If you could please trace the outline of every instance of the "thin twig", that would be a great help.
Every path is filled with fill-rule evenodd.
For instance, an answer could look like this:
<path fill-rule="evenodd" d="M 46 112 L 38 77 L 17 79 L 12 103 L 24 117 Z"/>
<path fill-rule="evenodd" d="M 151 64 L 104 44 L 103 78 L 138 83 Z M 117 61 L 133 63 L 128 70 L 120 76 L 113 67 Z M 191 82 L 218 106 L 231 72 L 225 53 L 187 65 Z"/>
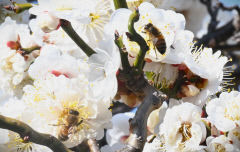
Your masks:
<path fill-rule="evenodd" d="M 232 20 L 230 21 L 222 27 L 213 32 L 209 32 L 200 39 L 198 41 L 196 44 L 196 46 L 200 46 L 202 45 L 212 47 L 214 48 L 217 44 L 225 41 L 231 37 L 232 37 L 235 31 L 237 30 L 235 26 L 234 25 L 234 20 Z"/>
<path fill-rule="evenodd" d="M 60 19 L 60 24 L 63 29 L 76 44 L 84 51 L 87 56 L 91 56 L 92 54 L 96 53 L 89 45 L 85 43 L 83 39 L 79 36 L 73 28 L 70 22 L 66 20 L 62 19 Z"/>
<path fill-rule="evenodd" d="M 240 10 L 239 6 L 236 5 L 236 6 L 227 7 L 225 6 L 220 2 L 218 2 L 218 6 L 223 10 L 229 11 L 236 10 L 240 16 Z"/>
<path fill-rule="evenodd" d="M 145 61 L 144 60 L 146 54 L 149 49 L 149 48 L 145 40 L 136 32 L 134 27 L 134 23 L 138 21 L 140 15 L 138 10 L 135 10 L 130 16 L 129 18 L 128 27 L 129 32 L 126 33 L 130 41 L 135 41 L 140 47 L 139 53 L 138 54 L 134 63 L 134 66 L 141 74 L 143 67 Z"/>
<path fill-rule="evenodd" d="M 126 1 L 127 0 L 113 0 L 115 8 L 115 9 L 124 8 L 128 8 Z"/>
<path fill-rule="evenodd" d="M 120 52 L 121 61 L 123 70 L 125 71 L 129 71 L 131 67 L 130 68 L 130 64 L 128 60 L 128 51 L 127 53 L 125 45 L 123 44 L 122 35 L 121 37 L 117 31 L 115 33 L 115 43 L 118 47 Z"/>
<path fill-rule="evenodd" d="M 219 22 L 218 23 L 217 18 L 219 7 L 215 6 L 213 8 L 212 4 L 212 0 L 200 0 L 200 2 L 204 4 L 206 7 L 208 11 L 211 18 L 210 24 L 208 26 L 208 32 L 212 32 L 215 31 L 217 26 Z"/>
<path fill-rule="evenodd" d="M 55 152 L 73 152 L 69 149 L 61 142 L 55 137 L 51 135 L 47 134 L 39 133 L 26 124 L 18 120 L 17 120 L 7 117 L 0 115 L 0 128 L 6 129 L 14 132 L 18 133 L 22 139 L 23 139 L 27 138 L 29 142 L 31 142 L 48 147 Z"/>

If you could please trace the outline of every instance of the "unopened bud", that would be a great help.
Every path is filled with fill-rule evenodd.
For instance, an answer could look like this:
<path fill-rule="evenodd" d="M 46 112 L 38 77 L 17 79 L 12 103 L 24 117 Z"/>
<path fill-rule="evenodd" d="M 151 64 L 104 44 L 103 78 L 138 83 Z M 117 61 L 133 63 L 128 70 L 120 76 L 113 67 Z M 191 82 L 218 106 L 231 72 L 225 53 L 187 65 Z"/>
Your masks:
<path fill-rule="evenodd" d="M 151 112 L 151 113 L 148 118 L 147 123 L 147 127 L 149 132 L 150 131 L 153 135 L 155 127 L 157 126 L 160 120 L 159 119 L 159 113 L 160 109 L 161 108 L 157 109 Z"/>
<path fill-rule="evenodd" d="M 42 14 L 37 16 L 38 24 L 39 25 L 43 32 L 48 33 L 52 31 L 57 30 L 60 26 L 60 20 L 56 17 L 48 13 L 49 12 L 45 12 Z"/>
<path fill-rule="evenodd" d="M 18 42 L 12 41 L 8 41 L 7 44 L 8 47 L 13 50 L 18 50 L 20 48 L 20 44 Z"/>

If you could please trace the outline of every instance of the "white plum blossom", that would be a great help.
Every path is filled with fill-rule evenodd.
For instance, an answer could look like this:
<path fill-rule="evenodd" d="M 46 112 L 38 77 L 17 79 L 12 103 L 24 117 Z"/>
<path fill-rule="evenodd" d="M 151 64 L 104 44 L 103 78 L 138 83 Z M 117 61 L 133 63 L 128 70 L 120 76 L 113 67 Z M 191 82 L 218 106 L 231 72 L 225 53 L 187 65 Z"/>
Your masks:
<path fill-rule="evenodd" d="M 207 119 L 214 125 L 215 125 L 218 130 L 225 132 L 233 130 L 235 128 L 240 125 L 240 100 L 240 93 L 236 91 L 231 91 L 230 93 L 226 92 L 221 93 L 219 97 L 219 98 L 212 99 L 207 105 L 206 107 L 206 111 L 208 115 Z"/>
<path fill-rule="evenodd" d="M 125 112 L 127 113 L 121 113 L 117 114 L 112 117 L 112 128 L 107 130 L 106 135 L 106 140 L 108 144 L 109 145 L 104 146 L 101 150 L 103 152 L 110 151 L 108 152 L 113 152 L 122 148 L 125 146 L 125 142 L 130 134 L 129 129 L 130 128 L 129 123 L 129 119 L 134 117 L 134 113 L 130 112 Z"/>
<path fill-rule="evenodd" d="M 236 128 L 230 131 L 229 130 L 228 137 L 231 141 L 235 147 L 236 150 L 237 148 L 240 152 L 240 128 L 238 127 L 236 127 Z"/>
<path fill-rule="evenodd" d="M 95 47 L 99 41 L 105 38 L 103 31 L 105 25 L 108 21 L 112 12 L 110 0 L 82 0 L 84 1 L 73 0 L 69 2 L 65 2 L 64 0 L 56 1 L 56 0 L 49 2 L 45 0 L 39 0 L 39 5 L 33 7 L 30 10 L 31 13 L 37 15 L 37 18 L 30 22 L 36 22 L 35 25 L 40 27 L 45 32 L 50 32 L 59 28 L 60 24 L 58 19 L 65 19 L 71 22 L 73 27 L 76 31 L 90 46 Z"/>
<path fill-rule="evenodd" d="M 43 32 L 39 26 L 38 27 L 37 19 L 32 19 L 29 23 L 29 25 L 31 29 L 33 38 L 39 46 L 50 45 L 55 45 L 62 53 L 66 53 L 70 55 L 75 57 L 84 59 L 87 58 L 83 51 L 79 48 L 67 34 L 61 27 L 57 30 L 51 31 L 53 32 L 47 33 Z"/>
<path fill-rule="evenodd" d="M 48 133 L 53 135 L 64 141 L 65 144 L 69 147 L 75 146 L 80 143 L 87 138 L 93 138 L 100 139 L 103 137 L 104 133 L 103 129 L 109 127 L 111 117 L 111 113 L 108 109 L 110 102 L 102 100 L 100 101 L 96 99 L 94 100 L 89 98 L 88 91 L 88 82 L 86 78 L 82 75 L 78 76 L 78 78 L 72 78 L 70 79 L 64 76 L 65 75 L 56 76 L 52 74 L 42 80 L 37 80 L 34 82 L 34 86 L 26 86 L 24 89 L 25 92 L 23 98 L 24 102 L 29 106 L 28 110 L 23 114 L 32 113 L 28 120 L 26 115 L 25 121 L 31 126 L 38 131 Z M 76 123 L 71 126 L 70 120 L 73 120 L 68 117 L 71 113 L 76 113 L 77 117 Z M 70 127 L 66 135 L 64 130 L 63 126 L 68 126 Z"/>
<path fill-rule="evenodd" d="M 149 143 L 150 142 L 146 142 L 144 146 L 143 152 L 166 152 L 165 143 L 164 137 L 160 135 L 161 136 L 156 136 L 156 137 L 153 141 Z M 148 137 L 152 138 L 151 136 Z"/>
<path fill-rule="evenodd" d="M 223 84 L 226 83 L 224 79 L 224 68 L 225 64 L 229 61 L 226 56 L 221 56 L 221 52 L 219 51 L 218 51 L 214 53 L 212 49 L 210 48 L 203 48 L 203 50 L 199 49 L 197 51 L 193 52 L 193 56 L 194 62 L 191 60 L 186 60 L 185 64 L 193 74 L 194 74 L 205 80 L 205 82 L 198 85 L 203 85 L 199 88 L 197 84 L 191 86 L 196 86 L 200 92 L 195 95 L 191 97 L 187 97 L 183 98 L 183 101 L 188 102 L 194 103 L 194 104 L 202 106 L 204 105 L 207 98 L 207 97 L 223 90 Z"/>
<path fill-rule="evenodd" d="M 42 12 L 44 13 L 39 14 L 36 19 L 36 21 L 43 32 L 48 33 L 52 31 L 57 30 L 60 26 L 60 19 L 59 19 L 47 12 Z"/>
<path fill-rule="evenodd" d="M 147 125 L 148 131 L 152 133 L 153 134 L 157 134 L 159 131 L 159 126 L 163 121 L 165 114 L 167 110 L 168 106 L 166 102 L 164 102 L 160 108 L 155 110 L 151 112 L 148 118 Z"/>
<path fill-rule="evenodd" d="M 191 33 L 188 31 L 184 31 L 185 24 L 185 20 L 184 16 L 173 11 L 168 10 L 164 10 L 156 8 L 150 3 L 145 2 L 138 7 L 140 16 L 139 21 L 135 23 L 135 28 L 138 33 L 145 39 L 150 49 L 148 51 L 145 57 L 148 60 L 152 61 L 157 62 L 161 61 L 165 59 L 166 60 L 162 62 L 168 62 L 168 60 L 171 60 L 171 51 L 175 47 L 171 45 L 176 44 L 175 39 L 179 32 L 183 35 L 188 35 Z M 108 33 L 113 33 L 116 29 L 123 37 L 123 41 L 129 54 L 133 57 L 136 57 L 139 51 L 139 46 L 134 42 L 129 41 L 129 40 L 125 34 L 128 30 L 127 27 L 128 19 L 132 11 L 125 9 L 120 9 L 114 12 L 109 23 L 106 27 L 105 32 Z M 154 44 L 156 40 L 152 38 L 148 31 L 146 31 L 146 25 L 151 24 L 161 33 L 165 40 L 166 44 L 166 50 L 158 50 Z M 120 16 L 121 14 L 121 18 L 117 18 Z M 175 53 L 178 51 L 172 51 Z M 168 55 L 169 57 L 170 59 L 168 59 Z M 121 19 L 124 18 L 124 20 Z M 189 36 L 192 37 L 194 36 Z"/>
<path fill-rule="evenodd" d="M 28 28 L 27 25 L 21 24 L 16 24 L 16 22 L 7 17 L 4 23 L 2 23 L 0 27 L 0 32 L 5 36 L 0 38 L 0 55 L 1 53 L 0 62 L 0 74 L 1 78 L 0 83 L 0 88 L 5 92 L 11 95 L 16 95 L 21 96 L 21 90 L 24 84 L 28 83 L 29 79 L 28 77 L 27 79 L 27 71 L 31 63 L 34 59 L 34 56 L 30 53 L 32 52 L 27 52 L 27 49 L 36 47 L 37 46 L 34 41 L 33 41 Z"/>
<path fill-rule="evenodd" d="M 117 92 L 118 86 L 118 84 L 116 75 L 118 70 L 120 66 L 120 55 L 117 47 L 112 39 L 110 39 L 100 42 L 98 47 L 94 49 L 96 53 L 90 56 L 89 59 L 90 72 L 88 77 L 91 84 L 91 88 L 93 92 L 94 96 L 109 96 L 113 99 Z M 99 88 L 104 88 L 104 91 L 103 89 Z M 108 86 L 107 88 L 105 87 Z"/>
<path fill-rule="evenodd" d="M 84 13 L 87 9 L 80 5 L 84 4 L 79 2 L 78 0 L 65 1 L 63 0 L 50 0 L 52 1 L 44 0 L 38 0 L 38 5 L 36 5 L 29 10 L 30 13 L 38 16 L 44 12 L 46 12 L 52 15 L 57 18 L 62 19 L 70 20 L 83 21 L 87 19 Z M 86 2 L 88 1 L 83 1 Z"/>
<path fill-rule="evenodd" d="M 0 145 L 0 151 L 14 152 L 18 151 L 23 152 L 51 152 L 53 151 L 49 148 L 45 146 L 36 144 L 28 141 L 24 141 L 24 139 L 20 138 L 20 136 L 16 133 L 9 131 L 9 132 L 8 136 L 9 140 L 8 142 L 3 144 L 1 142 Z"/>
<path fill-rule="evenodd" d="M 207 145 L 206 150 L 210 152 L 216 151 L 217 152 L 239 152 L 239 150 L 234 148 L 233 144 L 231 142 L 226 136 L 222 135 L 218 137 L 215 137 L 217 138 L 211 136 L 206 139 L 206 143 Z"/>
<path fill-rule="evenodd" d="M 202 112 L 200 108 L 192 104 L 188 103 L 182 103 L 184 104 L 177 105 L 172 107 L 167 110 L 164 119 L 163 123 L 161 125 L 160 131 L 164 138 L 165 142 L 165 149 L 168 151 L 187 151 L 187 152 L 200 150 L 200 149 L 204 148 L 199 144 L 204 141 L 206 137 L 206 129 L 204 124 L 201 120 L 201 112 Z"/>
<path fill-rule="evenodd" d="M 144 68 L 146 72 L 148 78 L 156 88 L 168 94 L 172 98 L 182 99 L 184 103 L 185 102 L 189 102 L 202 107 L 206 101 L 209 96 L 221 91 L 225 89 L 224 87 L 228 82 L 224 78 L 227 74 L 224 69 L 224 66 L 228 61 L 227 57 L 221 55 L 220 51 L 213 53 L 213 50 L 209 48 L 200 49 L 196 49 L 191 52 L 193 52 L 191 56 L 183 56 L 182 63 L 178 64 L 170 64 L 153 62 L 151 63 L 147 63 Z M 181 81 L 181 83 L 177 82 Z"/>
<path fill-rule="evenodd" d="M 77 59 L 65 53 L 62 53 L 60 49 L 57 47 L 53 45 L 45 45 L 45 46 L 41 48 L 41 52 L 40 55 L 29 68 L 28 72 L 30 77 L 35 80 L 38 79 L 44 79 L 48 74 L 52 74 L 56 76 L 64 75 L 65 77 L 70 78 L 76 78 L 80 72 L 81 73 L 85 74 L 84 73 L 88 72 L 88 70 L 89 66 L 86 61 L 79 59 Z"/>

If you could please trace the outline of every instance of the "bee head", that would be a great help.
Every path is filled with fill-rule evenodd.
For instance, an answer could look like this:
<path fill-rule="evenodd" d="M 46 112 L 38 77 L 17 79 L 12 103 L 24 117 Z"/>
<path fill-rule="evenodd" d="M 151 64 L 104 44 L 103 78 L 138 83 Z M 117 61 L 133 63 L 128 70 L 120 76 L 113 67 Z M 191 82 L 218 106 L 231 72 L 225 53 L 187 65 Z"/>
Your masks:
<path fill-rule="evenodd" d="M 150 30 L 153 26 L 153 24 L 151 23 L 149 23 L 144 26 L 144 30 Z"/>
<path fill-rule="evenodd" d="M 69 114 L 77 116 L 79 115 L 79 112 L 75 110 L 70 109 L 69 112 Z"/>

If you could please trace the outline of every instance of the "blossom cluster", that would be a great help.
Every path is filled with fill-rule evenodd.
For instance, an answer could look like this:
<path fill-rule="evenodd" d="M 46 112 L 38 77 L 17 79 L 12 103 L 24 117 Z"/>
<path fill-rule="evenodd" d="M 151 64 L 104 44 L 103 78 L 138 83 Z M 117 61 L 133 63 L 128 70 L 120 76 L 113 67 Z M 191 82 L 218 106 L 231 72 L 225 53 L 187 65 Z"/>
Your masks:
<path fill-rule="evenodd" d="M 129 8 L 114 9 L 112 0 L 73 0 L 69 1 L 63 0 L 38 0 L 38 3 L 21 15 L 28 18 L 30 13 L 36 17 L 28 21 L 28 23 L 16 21 L 7 16 L 0 26 L 0 33 L 4 36 L 0 36 L 0 88 L 2 96 L 0 103 L 0 115 L 13 118 L 22 121 L 38 132 L 49 134 L 57 138 L 70 148 L 78 145 L 86 139 L 101 139 L 105 136 L 108 144 L 101 148 L 102 152 L 109 152 L 119 150 L 125 146 L 127 139 L 130 134 L 128 120 L 134 117 L 134 112 L 119 114 L 113 116 L 110 108 L 114 100 L 118 100 L 132 108 L 140 105 L 143 98 L 134 92 L 129 90 L 118 76 L 119 69 L 122 69 L 120 52 L 114 41 L 116 30 L 122 39 L 130 66 L 133 66 L 140 52 L 140 46 L 129 38 L 128 27 L 129 17 L 135 11 L 133 7 L 138 7 L 139 19 L 134 25 L 135 30 L 146 42 L 149 48 L 144 58 L 143 73 L 149 84 L 168 96 L 169 102 L 164 102 L 161 107 L 150 114 L 147 125 L 149 135 L 144 147 L 143 152 L 201 152 L 205 151 L 228 152 L 240 152 L 240 93 L 236 91 L 229 91 L 227 87 L 231 84 L 231 69 L 225 65 L 230 60 L 219 51 L 215 51 L 210 48 L 194 46 L 194 33 L 185 29 L 186 20 L 183 15 L 174 11 L 161 8 L 169 8 L 167 0 L 148 0 L 144 1 L 132 0 L 127 1 Z M 0 128 L 0 151 L 13 152 L 51 152 L 49 148 L 30 142 L 26 139 L 22 139 L 17 133 Z M 62 26 L 62 21 L 68 21 L 72 26 L 74 30 L 95 53 L 87 56 L 84 49 L 79 47 L 71 38 Z M 174 5 L 180 10 L 190 9 L 190 4 L 184 6 L 180 1 Z M 107 129 L 106 137 L 103 129 Z"/>

